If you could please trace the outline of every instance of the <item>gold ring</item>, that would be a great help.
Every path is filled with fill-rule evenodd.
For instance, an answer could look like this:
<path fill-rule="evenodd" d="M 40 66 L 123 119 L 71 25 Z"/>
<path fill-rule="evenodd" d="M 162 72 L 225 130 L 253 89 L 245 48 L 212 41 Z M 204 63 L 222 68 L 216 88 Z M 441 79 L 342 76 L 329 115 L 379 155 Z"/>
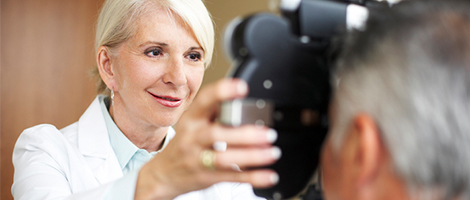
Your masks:
<path fill-rule="evenodd" d="M 215 168 L 215 162 L 216 156 L 214 151 L 210 150 L 204 150 L 201 154 L 200 158 L 201 160 L 202 165 L 206 168 L 210 170 L 214 170 Z"/>

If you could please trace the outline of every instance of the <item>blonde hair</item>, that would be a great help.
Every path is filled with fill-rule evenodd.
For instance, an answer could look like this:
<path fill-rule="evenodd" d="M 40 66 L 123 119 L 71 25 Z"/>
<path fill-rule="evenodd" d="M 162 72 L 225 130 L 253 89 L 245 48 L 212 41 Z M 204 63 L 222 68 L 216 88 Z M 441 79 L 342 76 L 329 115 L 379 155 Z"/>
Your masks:
<path fill-rule="evenodd" d="M 204 57 L 206 69 L 210 64 L 214 48 L 214 29 L 212 19 L 202 0 L 106 0 L 99 15 L 96 29 L 95 48 L 95 52 L 102 46 L 108 47 L 111 51 L 133 36 L 136 32 L 135 21 L 155 5 L 160 5 L 165 9 L 179 16 L 193 32 L 198 42 L 205 52 Z M 97 92 L 109 94 L 109 90 L 101 78 L 96 67 L 92 73 L 97 79 Z"/>

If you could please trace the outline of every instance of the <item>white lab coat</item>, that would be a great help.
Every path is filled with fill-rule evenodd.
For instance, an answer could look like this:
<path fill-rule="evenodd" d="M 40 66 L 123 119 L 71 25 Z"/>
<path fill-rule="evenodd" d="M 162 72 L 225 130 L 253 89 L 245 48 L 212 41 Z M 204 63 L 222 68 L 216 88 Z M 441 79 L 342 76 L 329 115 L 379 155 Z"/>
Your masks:
<path fill-rule="evenodd" d="M 129 181 L 123 179 L 123 174 L 119 163 L 110 143 L 106 125 L 102 113 L 99 102 L 103 96 L 98 96 L 78 121 L 59 131 L 54 125 L 43 124 L 25 130 L 18 139 L 13 152 L 13 163 L 15 168 L 14 181 L 12 188 L 12 194 L 16 200 L 51 199 L 104 199 L 109 192 L 113 192 L 118 181 Z M 259 199 L 252 194 L 251 188 L 248 184 L 226 183 L 218 183 L 204 190 L 192 192 L 178 196 L 178 200 L 199 200 Z M 170 131 L 167 138 L 172 140 L 174 133 Z"/>

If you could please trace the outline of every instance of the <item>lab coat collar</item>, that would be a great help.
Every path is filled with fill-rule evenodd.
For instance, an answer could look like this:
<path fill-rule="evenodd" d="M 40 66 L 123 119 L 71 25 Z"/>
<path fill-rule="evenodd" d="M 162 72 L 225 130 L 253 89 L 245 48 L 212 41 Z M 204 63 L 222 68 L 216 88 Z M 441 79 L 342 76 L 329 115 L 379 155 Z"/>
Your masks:
<path fill-rule="evenodd" d="M 78 122 L 78 146 L 83 155 L 88 156 L 104 158 L 108 157 L 111 149 L 102 147 L 111 147 L 108 136 L 104 118 L 102 114 L 99 102 L 105 97 L 99 94 L 85 112 L 80 118 Z"/>
<path fill-rule="evenodd" d="M 102 113 L 100 106 L 100 102 L 105 97 L 99 94 L 78 121 L 78 147 L 92 171 L 97 181 L 103 184 L 117 179 L 123 176 L 123 174 L 116 156 L 115 155 L 110 143 L 106 125 Z"/>

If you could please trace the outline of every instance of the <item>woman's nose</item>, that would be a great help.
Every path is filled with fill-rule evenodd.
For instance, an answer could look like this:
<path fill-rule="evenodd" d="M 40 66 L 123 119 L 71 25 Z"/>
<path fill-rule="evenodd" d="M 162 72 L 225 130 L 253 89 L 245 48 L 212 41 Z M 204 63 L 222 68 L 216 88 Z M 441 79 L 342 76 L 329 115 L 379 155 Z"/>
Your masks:
<path fill-rule="evenodd" d="M 166 68 L 166 72 L 163 77 L 163 79 L 164 83 L 168 84 L 172 84 L 178 87 L 185 85 L 186 85 L 187 81 L 184 67 L 183 58 L 170 58 L 168 62 Z"/>

